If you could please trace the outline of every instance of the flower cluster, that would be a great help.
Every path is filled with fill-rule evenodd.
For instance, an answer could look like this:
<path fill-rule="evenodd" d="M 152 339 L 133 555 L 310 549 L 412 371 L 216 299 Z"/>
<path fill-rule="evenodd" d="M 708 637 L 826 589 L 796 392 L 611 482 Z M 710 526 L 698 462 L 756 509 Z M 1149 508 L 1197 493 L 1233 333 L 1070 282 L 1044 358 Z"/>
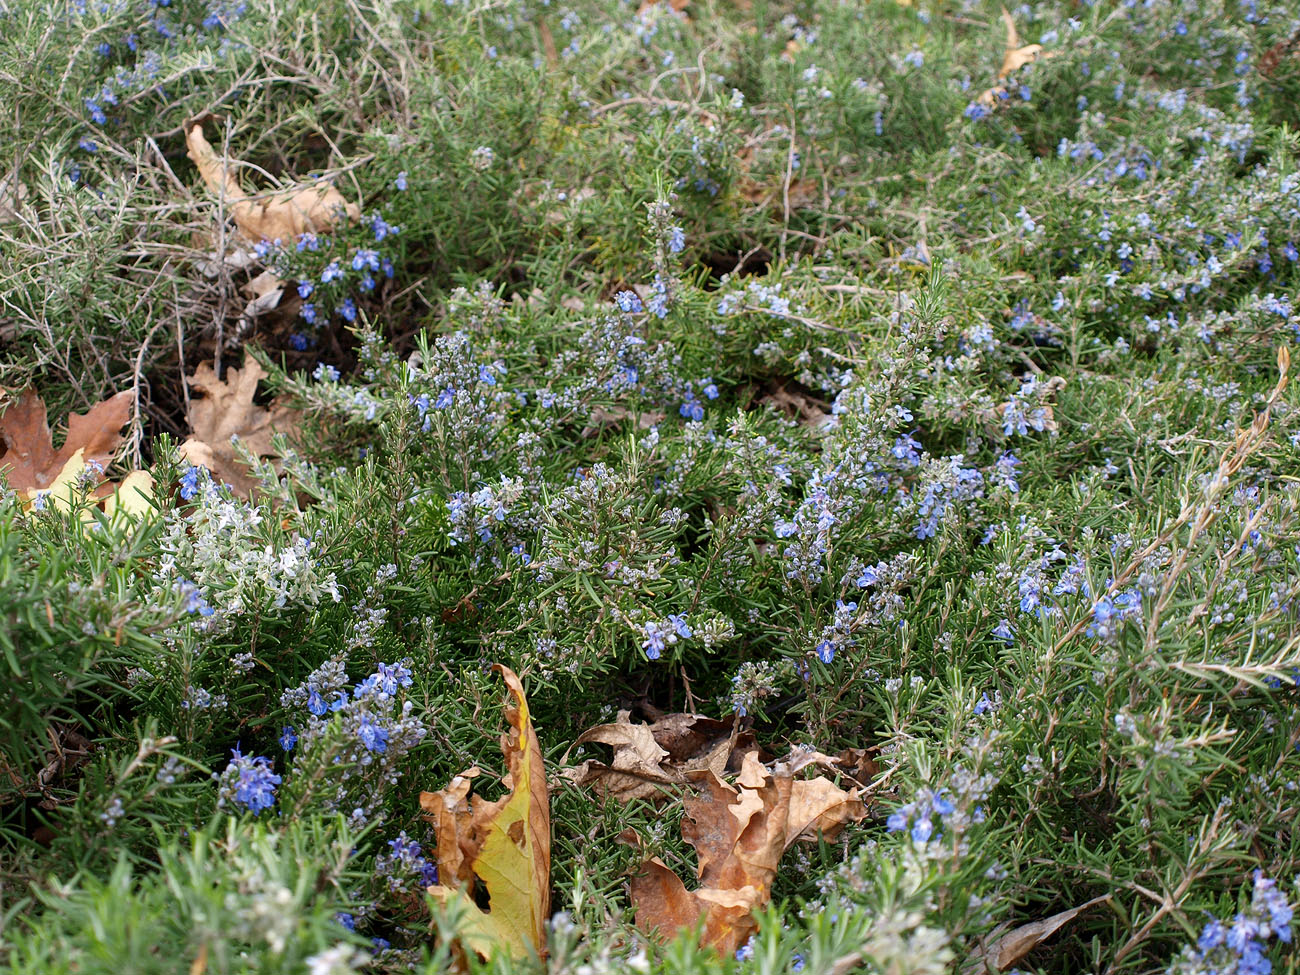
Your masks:
<path fill-rule="evenodd" d="M 281 706 L 306 710 L 299 723 L 285 726 L 280 743 L 292 750 L 293 785 L 305 784 L 325 809 L 349 813 L 351 821 L 362 824 L 377 811 L 384 792 L 396 782 L 401 761 L 428 733 L 403 691 L 413 685 L 409 659 L 390 664 L 381 663 L 364 679 L 349 688 L 344 658 L 338 656 L 319 667 L 303 683 L 281 695 Z"/>
<path fill-rule="evenodd" d="M 692 639 L 693 632 L 684 615 L 669 615 L 665 621 L 647 621 L 640 627 L 645 638 L 641 646 L 649 660 L 658 660 L 666 648 L 675 644 L 680 640 Z"/>
<path fill-rule="evenodd" d="M 389 852 L 380 854 L 375 860 L 375 874 L 383 879 L 388 890 L 392 893 L 420 891 L 438 882 L 438 871 L 436 865 L 423 855 L 420 843 L 408 837 L 405 831 L 401 831 L 398 836 L 388 841 Z"/>
<path fill-rule="evenodd" d="M 232 757 L 225 770 L 218 776 L 214 775 L 218 783 L 218 808 L 226 808 L 232 805 L 240 806 L 256 815 L 274 805 L 276 800 L 276 788 L 282 781 L 281 777 L 273 772 L 270 759 L 260 756 L 242 754 L 238 746 L 231 751 Z"/>
<path fill-rule="evenodd" d="M 1292 942 L 1293 909 L 1284 893 L 1276 887 L 1276 881 L 1257 870 L 1254 874 L 1252 898 L 1248 909 L 1236 914 L 1229 924 L 1215 918 L 1206 922 L 1194 948 L 1189 946 L 1168 969 L 1169 975 L 1269 975 L 1273 965 L 1265 955 L 1268 943 L 1274 939 L 1287 945 Z"/>

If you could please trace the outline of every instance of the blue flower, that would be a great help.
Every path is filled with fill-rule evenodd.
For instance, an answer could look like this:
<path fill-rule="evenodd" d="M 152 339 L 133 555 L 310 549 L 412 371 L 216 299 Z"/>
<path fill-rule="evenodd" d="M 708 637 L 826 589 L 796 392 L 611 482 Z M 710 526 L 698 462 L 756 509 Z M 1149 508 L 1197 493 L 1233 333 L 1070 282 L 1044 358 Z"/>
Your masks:
<path fill-rule="evenodd" d="M 369 752 L 382 753 L 386 751 L 390 734 L 388 728 L 375 722 L 368 715 L 363 717 L 357 731 L 357 738 Z"/>
<path fill-rule="evenodd" d="M 183 500 L 192 500 L 198 492 L 199 467 L 188 464 L 180 476 L 180 493 Z"/>
<path fill-rule="evenodd" d="M 653 660 L 659 659 L 666 644 L 667 633 L 659 622 L 652 621 L 644 624 L 643 629 L 647 639 L 642 643 L 642 647 L 645 651 L 648 659 Z"/>
<path fill-rule="evenodd" d="M 406 191 L 408 188 L 408 181 L 406 171 L 400 171 L 394 182 L 394 187 L 399 191 Z"/>
<path fill-rule="evenodd" d="M 628 290 L 618 292 L 614 297 L 613 301 L 620 310 L 626 313 L 638 313 L 643 311 L 644 307 L 640 298 L 635 292 Z"/>
<path fill-rule="evenodd" d="M 220 796 L 221 802 L 233 800 L 256 815 L 275 804 L 275 787 L 281 783 L 281 777 L 273 773 L 270 760 L 264 757 L 242 754 L 237 745 L 232 751 L 232 759 L 220 778 L 221 785 Z"/>
<path fill-rule="evenodd" d="M 318 717 L 322 716 L 326 713 L 328 709 L 324 700 L 317 689 L 312 688 L 309 692 L 307 703 L 307 708 L 310 713 Z"/>
<path fill-rule="evenodd" d="M 292 725 L 287 725 L 283 727 L 279 742 L 283 750 L 287 752 L 292 750 L 298 741 L 298 737 Z"/>
<path fill-rule="evenodd" d="M 815 651 L 817 656 L 823 663 L 828 664 L 832 662 L 834 658 L 836 649 L 834 643 L 828 640 L 824 640 L 816 646 Z"/>
<path fill-rule="evenodd" d="M 375 271 L 380 270 L 380 258 L 376 251 L 369 249 L 359 249 L 353 257 L 351 264 L 352 269 L 359 271 L 365 268 Z"/>

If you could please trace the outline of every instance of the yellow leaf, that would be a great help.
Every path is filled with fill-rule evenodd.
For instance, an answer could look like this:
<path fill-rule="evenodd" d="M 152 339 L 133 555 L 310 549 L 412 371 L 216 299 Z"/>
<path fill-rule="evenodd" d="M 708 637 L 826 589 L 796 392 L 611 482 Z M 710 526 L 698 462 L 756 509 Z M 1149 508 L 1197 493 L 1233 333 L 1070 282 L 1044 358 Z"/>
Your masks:
<path fill-rule="evenodd" d="M 150 502 L 153 497 L 154 480 L 148 472 L 136 469 L 124 477 L 112 495 L 104 499 L 104 513 L 111 520 L 117 512 L 140 518 L 146 517 L 152 513 L 154 509 Z"/>
<path fill-rule="evenodd" d="M 439 883 L 428 890 L 440 904 L 458 903 L 462 910 L 461 943 L 485 959 L 497 950 L 517 959 L 545 956 L 545 924 L 549 915 L 550 821 L 545 768 L 522 685 L 511 669 L 499 664 L 492 668 L 503 676 L 512 699 L 504 709 L 510 729 L 500 741 L 509 768 L 504 783 L 509 793 L 494 803 L 469 795 L 471 780 L 480 771 L 474 768 L 455 778 L 444 791 L 421 794 L 421 805 L 437 832 Z M 477 883 L 484 884 L 491 904 L 488 912 L 478 908 L 473 895 Z"/>
<path fill-rule="evenodd" d="M 51 483 L 47 490 L 32 492 L 33 501 L 38 495 L 44 495 L 47 500 L 57 510 L 66 512 L 71 511 L 74 505 L 84 500 L 88 492 L 85 487 L 83 476 L 86 466 L 83 449 L 78 448 L 66 462 L 60 472 Z"/>

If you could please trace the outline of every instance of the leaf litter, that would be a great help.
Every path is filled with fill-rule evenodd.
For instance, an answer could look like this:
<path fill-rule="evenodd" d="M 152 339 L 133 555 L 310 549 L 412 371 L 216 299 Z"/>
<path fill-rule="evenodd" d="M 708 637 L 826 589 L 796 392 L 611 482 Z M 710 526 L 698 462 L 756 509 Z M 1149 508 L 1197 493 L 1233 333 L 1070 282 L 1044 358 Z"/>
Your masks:
<path fill-rule="evenodd" d="M 1004 25 L 1006 37 L 1002 64 L 997 75 L 997 84 L 981 93 L 976 101 L 987 108 L 992 108 L 1008 94 L 1004 83 L 1012 74 L 1041 57 L 1045 59 L 1054 56 L 1055 52 L 1044 52 L 1042 45 L 1037 43 L 1026 45 L 1022 44 L 1014 19 L 1005 6 L 1001 10 L 1001 19 Z"/>
<path fill-rule="evenodd" d="M 783 853 L 798 840 L 833 836 L 844 824 L 865 818 L 865 805 L 857 787 L 845 791 L 823 775 L 808 780 L 795 777 L 809 763 L 804 755 L 768 770 L 753 753 L 745 754 L 736 787 L 728 784 L 708 769 L 696 776 L 704 786 L 702 797 L 684 800 L 683 838 L 696 850 L 698 888 L 689 891 L 680 878 L 658 856 L 645 861 L 629 885 L 638 926 L 668 941 L 684 930 L 700 929 L 700 944 L 730 956 L 758 930 L 753 911 L 767 904 Z"/>
<path fill-rule="evenodd" d="M 25 500 L 38 505 L 48 498 L 59 510 L 69 510 L 76 504 L 93 498 L 109 518 L 118 510 L 139 514 L 151 509 L 148 498 L 152 496 L 153 479 L 147 471 L 131 471 L 118 484 L 107 482 L 103 475 L 124 440 L 120 430 L 130 419 L 134 397 L 131 391 L 122 391 L 92 406 L 85 414 L 70 413 L 67 420 L 68 430 L 61 448 L 55 449 L 44 399 L 30 387 L 11 402 L 0 418 L 0 468 L 9 487 Z M 85 510 L 83 519 L 93 517 Z"/>
<path fill-rule="evenodd" d="M 263 240 L 288 242 L 306 233 L 326 233 L 342 219 L 359 220 L 361 213 L 359 206 L 346 200 L 330 179 L 322 179 L 263 194 L 246 194 L 235 174 L 243 163 L 219 156 L 205 137 L 202 120 L 195 120 L 186 125 L 185 134 L 189 158 L 194 162 L 210 192 L 223 199 L 241 233 L 252 242 Z"/>
<path fill-rule="evenodd" d="M 635 724 L 630 721 L 630 711 L 619 711 L 615 722 L 594 726 L 579 736 L 573 745 L 602 744 L 613 748 L 613 758 L 608 763 L 595 759 L 584 760 L 581 764 L 564 770 L 561 776 L 579 787 L 590 788 L 598 794 L 626 802 L 638 799 L 654 800 L 671 797 L 666 787 L 688 785 L 695 773 L 710 771 L 718 776 L 740 769 L 742 756 L 759 751 L 752 732 L 741 731 L 732 723 L 692 714 L 667 714 L 650 724 Z"/>

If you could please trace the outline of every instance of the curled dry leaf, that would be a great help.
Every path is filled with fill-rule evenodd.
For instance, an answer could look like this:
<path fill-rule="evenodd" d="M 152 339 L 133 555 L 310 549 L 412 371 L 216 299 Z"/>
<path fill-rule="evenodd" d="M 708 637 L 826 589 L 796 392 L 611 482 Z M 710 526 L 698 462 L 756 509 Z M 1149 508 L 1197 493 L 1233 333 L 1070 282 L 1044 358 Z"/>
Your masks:
<path fill-rule="evenodd" d="M 470 793 L 472 781 L 481 771 L 474 767 L 454 778 L 445 790 L 421 793 L 421 806 L 437 833 L 439 883 L 428 890 L 439 903 L 458 902 L 466 918 L 459 933 L 462 945 L 487 959 L 495 949 L 518 959 L 546 956 L 546 921 L 549 915 L 550 823 L 544 764 L 522 685 L 511 669 L 496 664 L 493 669 L 504 677 L 510 696 L 505 711 L 509 729 L 500 742 L 509 768 L 504 780 L 508 793 L 494 803 Z M 476 905 L 475 889 L 480 884 L 486 889 L 491 909 L 485 912 Z"/>
<path fill-rule="evenodd" d="M 293 432 L 296 428 L 301 414 L 276 401 L 269 409 L 256 405 L 254 399 L 258 383 L 268 375 L 256 360 L 249 357 L 242 369 L 229 367 L 225 381 L 219 380 L 211 364 L 201 364 L 189 381 L 191 389 L 203 393 L 203 397 L 192 397 L 187 418 L 193 433 L 180 447 L 180 453 L 192 464 L 208 468 L 214 478 L 226 482 L 241 497 L 249 497 L 258 484 L 232 444 L 232 437 L 238 438 L 253 455 L 260 457 L 276 457 L 276 452 L 271 442 L 272 434 Z"/>
<path fill-rule="evenodd" d="M 638 926 L 667 940 L 684 930 L 701 926 L 701 943 L 727 955 L 740 948 L 758 928 L 751 912 L 767 903 L 782 854 L 800 837 L 834 833 L 845 823 L 862 819 L 866 812 L 856 789 L 845 791 L 824 777 L 806 780 L 766 769 L 753 754 L 745 755 L 737 786 L 728 785 L 709 770 L 700 774 L 706 792 L 698 799 L 686 800 L 682 836 L 697 851 L 699 888 L 689 892 L 678 876 L 656 857 L 646 861 L 631 882 L 631 897 Z"/>
<path fill-rule="evenodd" d="M 616 426 L 633 414 L 625 407 L 617 403 L 607 407 L 598 405 L 592 408 L 587 424 L 580 435 L 585 439 L 605 430 Z M 666 414 L 659 411 L 643 411 L 637 416 L 637 427 L 641 430 L 648 430 L 665 419 Z"/>
<path fill-rule="evenodd" d="M 802 391 L 796 387 L 783 384 L 774 386 L 768 393 L 760 398 L 760 402 L 771 405 L 776 410 L 796 420 L 800 425 L 816 429 L 827 428 L 835 421 L 829 410 L 830 404 Z"/>
<path fill-rule="evenodd" d="M 709 771 L 720 777 L 730 768 L 737 769 L 740 755 L 758 751 L 752 732 L 737 732 L 733 741 L 734 724 L 692 714 L 668 714 L 651 724 L 632 724 L 629 711 L 619 711 L 615 722 L 590 728 L 578 738 L 574 745 L 598 743 L 613 747 L 613 757 L 609 764 L 590 759 L 561 773 L 563 777 L 579 786 L 592 788 L 599 793 L 623 801 L 665 798 L 664 786 L 685 786 L 695 773 Z"/>
<path fill-rule="evenodd" d="M 241 233 L 251 241 L 278 239 L 287 242 L 309 232 L 328 233 L 343 216 L 355 220 L 360 218 L 360 207 L 346 200 L 329 179 L 323 179 L 282 190 L 256 196 L 245 193 L 236 175 L 240 162 L 219 157 L 207 140 L 201 122 L 190 122 L 185 133 L 189 158 L 194 162 L 210 192 L 223 197 Z"/>
<path fill-rule="evenodd" d="M 133 395 L 127 390 L 93 406 L 86 414 L 69 414 L 68 431 L 63 446 L 55 450 L 43 399 L 29 388 L 0 415 L 0 467 L 10 488 L 30 502 L 43 495 L 60 510 L 70 510 L 74 504 L 92 500 L 111 518 L 117 511 L 140 515 L 152 510 L 148 500 L 152 495 L 153 478 L 145 471 L 133 471 L 119 484 L 106 483 L 101 475 L 123 440 L 120 430 L 130 418 Z M 88 509 L 83 511 L 83 521 L 93 517 Z"/>
<path fill-rule="evenodd" d="M 986 948 L 979 949 L 969 958 L 966 970 L 967 975 L 983 972 L 995 972 L 1004 970 L 1014 965 L 1040 944 L 1049 938 L 1085 910 L 1110 899 L 1108 894 L 1093 899 L 1073 909 L 1056 914 L 1045 919 L 1025 924 L 1005 932 Z"/>
<path fill-rule="evenodd" d="M 1006 39 L 1003 60 L 997 76 L 998 84 L 984 91 L 978 96 L 977 101 L 988 108 L 994 107 L 1006 94 L 1006 89 L 1003 84 L 1011 74 L 1040 57 L 1052 57 L 1054 52 L 1045 53 L 1041 44 L 1022 45 L 1013 17 L 1004 6 L 1000 15 L 1006 30 Z"/>

